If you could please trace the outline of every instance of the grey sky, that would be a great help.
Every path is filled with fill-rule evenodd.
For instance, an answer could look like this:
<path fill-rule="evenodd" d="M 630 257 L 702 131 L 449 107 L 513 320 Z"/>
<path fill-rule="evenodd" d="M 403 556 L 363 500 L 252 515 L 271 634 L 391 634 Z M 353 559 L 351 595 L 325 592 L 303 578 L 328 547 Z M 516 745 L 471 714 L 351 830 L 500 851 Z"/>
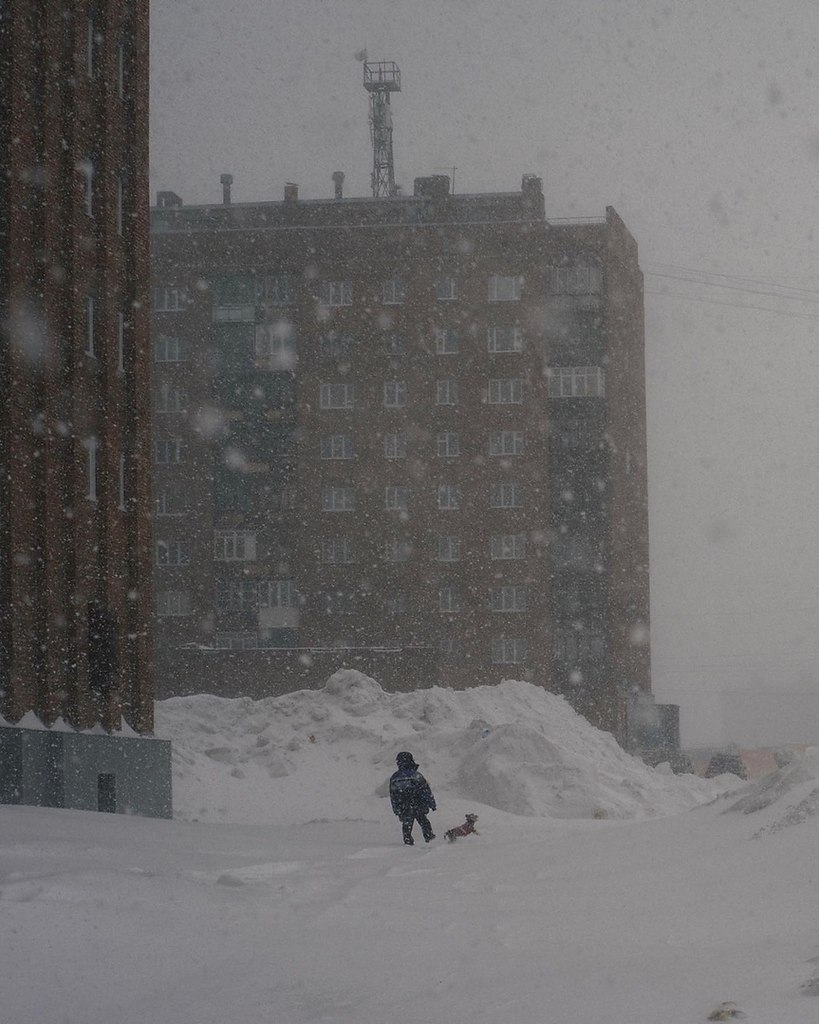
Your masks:
<path fill-rule="evenodd" d="M 457 191 L 518 190 L 523 172 L 543 176 L 547 217 L 597 215 L 613 204 L 638 239 L 646 280 L 654 686 L 659 698 L 683 704 L 684 741 L 703 744 L 731 738 L 731 720 L 721 715 L 720 693 L 746 689 L 819 690 L 819 523 L 819 410 L 815 393 L 819 374 L 819 245 L 815 238 L 819 144 L 819 9 L 812 0 L 655 2 L 644 0 L 311 0 L 152 0 L 152 188 L 176 190 L 189 202 L 220 201 L 219 173 L 234 173 L 234 200 L 279 199 L 285 181 L 297 181 L 305 197 L 329 196 L 333 169 L 345 170 L 347 195 L 368 194 L 370 162 L 367 105 L 356 51 L 400 63 L 404 90 L 393 102 L 397 180 L 409 191 L 414 177 L 456 166 Z M 679 281 L 680 271 L 660 264 L 752 279 L 710 278 L 731 287 L 706 287 Z M 805 302 L 771 296 L 771 281 L 807 290 Z"/>

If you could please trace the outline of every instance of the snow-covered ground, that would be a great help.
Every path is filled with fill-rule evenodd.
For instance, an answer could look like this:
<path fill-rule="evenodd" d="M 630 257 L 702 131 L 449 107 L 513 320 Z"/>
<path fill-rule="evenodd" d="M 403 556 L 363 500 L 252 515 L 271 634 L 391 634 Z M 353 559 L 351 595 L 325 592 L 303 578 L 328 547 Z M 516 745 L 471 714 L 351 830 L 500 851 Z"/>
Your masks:
<path fill-rule="evenodd" d="M 21 807 L 0 807 L 0 1023 L 5 1024 L 473 1024 L 678 1024 L 702 1021 L 721 1003 L 731 1000 L 752 1024 L 805 1024 L 819 1017 L 819 926 L 816 915 L 819 833 L 819 751 L 736 793 L 737 779 L 702 780 L 654 771 L 631 758 L 556 698 L 522 682 L 457 692 L 436 689 L 390 695 L 358 673 L 339 673 L 322 689 L 259 702 L 198 697 L 168 701 L 158 707 L 157 732 L 175 740 L 175 822 Z M 480 814 L 477 837 L 405 848 L 383 791 L 399 749 L 411 749 L 435 790 L 439 810 L 431 818 L 439 836 L 471 810 Z"/>

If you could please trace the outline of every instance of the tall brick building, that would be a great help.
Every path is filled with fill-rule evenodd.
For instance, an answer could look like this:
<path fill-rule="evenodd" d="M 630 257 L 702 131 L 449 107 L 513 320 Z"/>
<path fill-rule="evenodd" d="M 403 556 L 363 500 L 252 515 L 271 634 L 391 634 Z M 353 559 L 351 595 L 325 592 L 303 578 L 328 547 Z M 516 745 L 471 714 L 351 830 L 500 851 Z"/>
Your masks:
<path fill-rule="evenodd" d="M 152 217 L 158 685 L 162 694 L 207 689 L 260 696 L 315 683 L 341 663 L 361 666 L 395 689 L 435 683 L 456 687 L 522 677 L 564 694 L 593 720 L 623 737 L 626 694 L 650 693 L 648 562 L 642 282 L 635 243 L 613 208 L 599 221 L 560 223 L 546 219 L 540 178 L 525 176 L 520 192 L 453 196 L 446 176 L 416 179 L 413 196 L 344 199 L 338 172 L 335 199 L 303 201 L 289 184 L 281 202 L 232 203 L 228 174 L 220 206 L 186 206 L 173 192 L 160 193 Z"/>
<path fill-rule="evenodd" d="M 3 6 L 0 18 L 0 377 L 0 708 L 6 724 L 0 731 L 0 800 L 169 814 L 170 788 L 167 745 L 148 738 L 153 726 L 152 538 L 148 329 L 148 0 L 34 1 Z"/>

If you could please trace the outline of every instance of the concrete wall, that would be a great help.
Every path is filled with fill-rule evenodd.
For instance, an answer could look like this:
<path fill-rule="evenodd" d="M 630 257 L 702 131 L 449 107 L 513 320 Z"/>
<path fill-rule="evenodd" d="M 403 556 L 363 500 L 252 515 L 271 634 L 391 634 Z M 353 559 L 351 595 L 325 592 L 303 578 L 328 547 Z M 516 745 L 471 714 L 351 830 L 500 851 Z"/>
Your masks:
<path fill-rule="evenodd" d="M 151 738 L 27 729 L 8 727 L 0 729 L 0 803 L 19 804 L 87 810 L 108 810 L 118 813 L 170 818 L 172 813 L 171 768 L 171 742 Z"/>

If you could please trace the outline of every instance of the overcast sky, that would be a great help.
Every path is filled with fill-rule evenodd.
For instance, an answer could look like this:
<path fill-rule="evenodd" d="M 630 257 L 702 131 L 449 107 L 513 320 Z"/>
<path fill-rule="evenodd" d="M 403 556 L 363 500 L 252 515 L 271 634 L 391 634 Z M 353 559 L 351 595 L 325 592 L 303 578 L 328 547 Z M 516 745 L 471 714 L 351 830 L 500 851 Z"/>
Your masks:
<path fill-rule="evenodd" d="M 220 173 L 234 174 L 234 201 L 281 199 L 284 181 L 298 181 L 303 198 L 331 196 L 333 169 L 346 173 L 345 195 L 368 195 L 371 152 L 359 52 L 400 64 L 403 90 L 393 101 L 396 177 L 411 192 L 413 177 L 455 168 L 456 191 L 517 190 L 524 172 L 543 176 L 547 216 L 600 216 L 612 204 L 637 238 L 646 281 L 653 675 L 657 698 L 682 704 L 684 743 L 703 744 L 741 738 L 724 695 L 747 693 L 744 713 L 763 689 L 819 695 L 819 243 L 815 237 L 819 204 L 819 7 L 814 0 L 676 0 L 268 0 L 152 0 L 152 189 L 173 189 L 187 202 L 221 201 Z"/>

